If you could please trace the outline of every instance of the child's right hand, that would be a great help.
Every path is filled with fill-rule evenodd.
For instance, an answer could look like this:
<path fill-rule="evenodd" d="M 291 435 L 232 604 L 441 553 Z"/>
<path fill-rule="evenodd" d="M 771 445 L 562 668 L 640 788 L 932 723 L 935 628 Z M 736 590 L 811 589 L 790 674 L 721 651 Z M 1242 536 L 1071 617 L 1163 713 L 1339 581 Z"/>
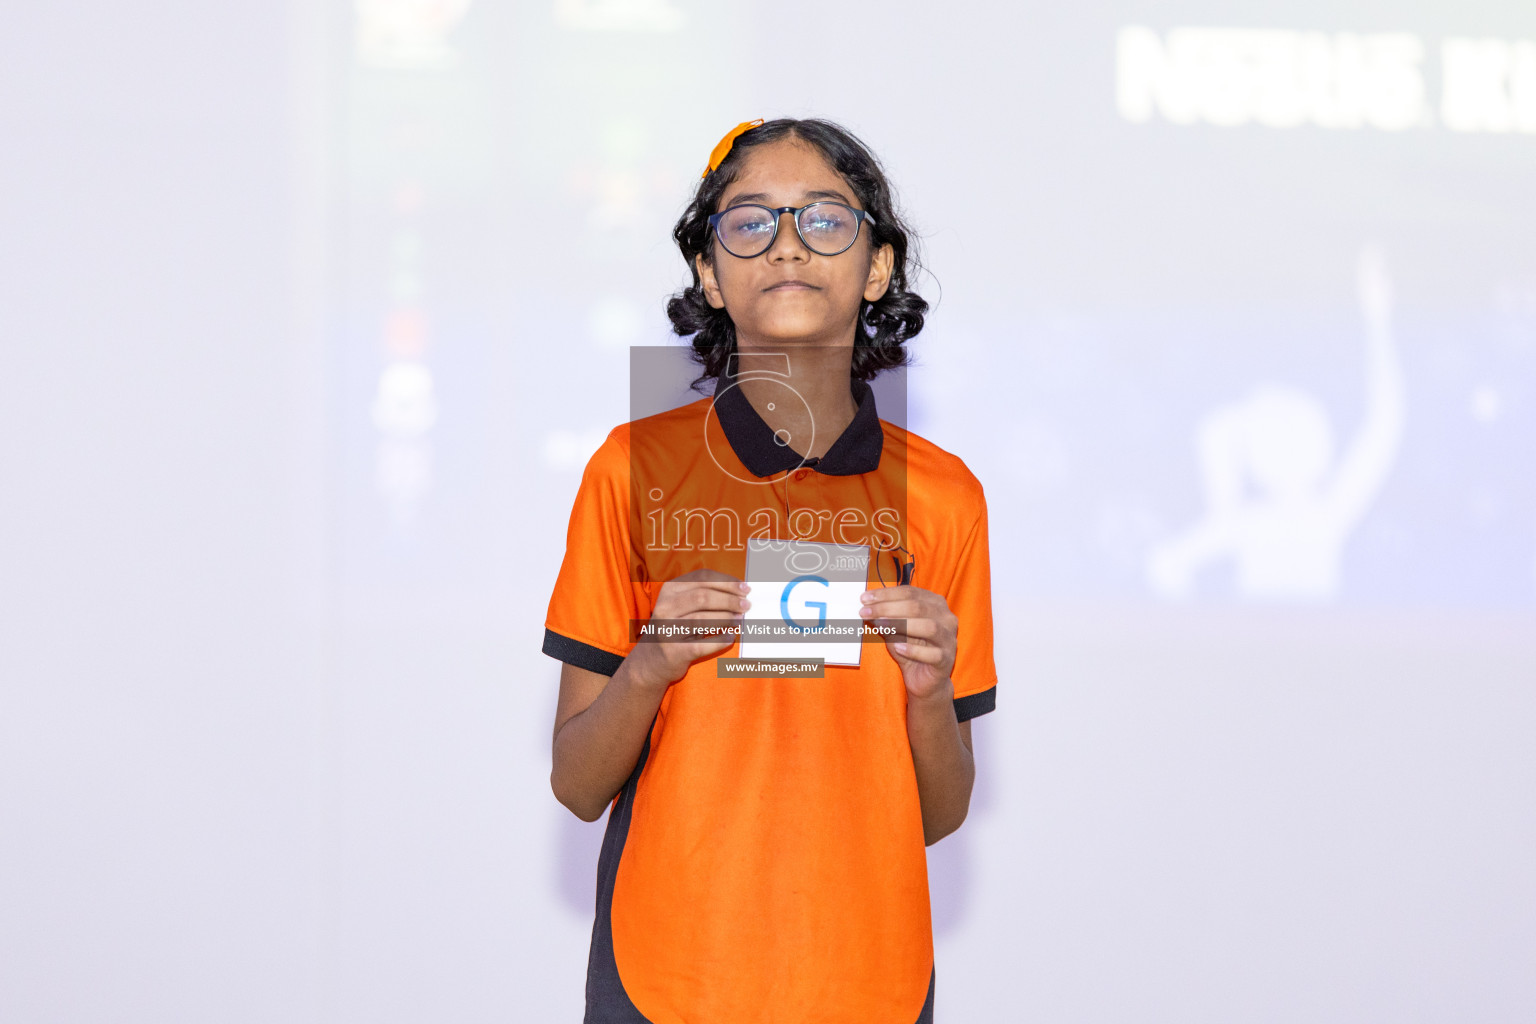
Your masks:
<path fill-rule="evenodd" d="M 745 597 L 751 586 L 737 578 L 715 570 L 698 569 L 662 583 L 650 620 L 720 621 L 724 626 L 739 622 L 751 603 Z M 635 669 L 643 681 L 664 687 L 682 678 L 694 661 L 718 654 L 738 641 L 734 634 L 716 634 L 710 637 L 681 642 L 671 641 L 649 641 L 637 643 L 631 651 L 628 660 L 637 662 Z"/>

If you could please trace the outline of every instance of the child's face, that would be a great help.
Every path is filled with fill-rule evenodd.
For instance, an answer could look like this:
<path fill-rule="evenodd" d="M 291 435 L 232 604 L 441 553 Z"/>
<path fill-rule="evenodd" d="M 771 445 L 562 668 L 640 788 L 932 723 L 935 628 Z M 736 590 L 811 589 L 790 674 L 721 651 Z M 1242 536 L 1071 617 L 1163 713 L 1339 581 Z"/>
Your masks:
<path fill-rule="evenodd" d="M 774 244 L 763 254 L 746 260 L 729 254 L 712 238 L 713 261 L 696 260 L 706 298 L 714 308 L 726 308 L 735 324 L 740 349 L 789 343 L 852 347 L 862 301 L 875 301 L 884 295 L 891 276 L 893 251 L 888 244 L 874 249 L 870 226 L 863 224 L 853 247 L 832 257 L 811 252 L 800 239 L 790 214 L 781 215 Z M 721 196 L 718 211 L 743 202 L 775 208 L 802 206 L 824 198 L 863 208 L 852 188 L 813 146 L 788 137 L 750 150 L 736 179 Z"/>

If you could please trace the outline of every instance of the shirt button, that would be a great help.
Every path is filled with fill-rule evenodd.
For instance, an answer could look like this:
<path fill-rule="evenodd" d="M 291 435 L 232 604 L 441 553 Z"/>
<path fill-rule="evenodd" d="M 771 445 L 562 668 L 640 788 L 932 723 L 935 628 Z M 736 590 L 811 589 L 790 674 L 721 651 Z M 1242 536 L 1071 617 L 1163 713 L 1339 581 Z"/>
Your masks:
<path fill-rule="evenodd" d="M 811 471 L 807 469 L 799 469 L 794 474 L 794 479 L 798 481 L 803 479 L 808 476 Z"/>

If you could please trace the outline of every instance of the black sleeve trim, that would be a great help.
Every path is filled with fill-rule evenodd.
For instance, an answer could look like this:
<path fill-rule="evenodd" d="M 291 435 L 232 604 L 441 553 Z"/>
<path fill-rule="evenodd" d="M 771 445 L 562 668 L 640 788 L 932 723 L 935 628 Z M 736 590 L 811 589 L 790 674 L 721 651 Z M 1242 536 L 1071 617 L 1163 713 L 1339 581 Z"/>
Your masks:
<path fill-rule="evenodd" d="M 996 705 L 996 685 L 978 693 L 954 699 L 954 703 L 957 721 L 962 722 L 994 710 Z"/>
<path fill-rule="evenodd" d="M 543 653 L 563 662 L 608 676 L 614 675 L 624 660 L 621 656 L 564 636 L 546 628 L 542 649 Z"/>

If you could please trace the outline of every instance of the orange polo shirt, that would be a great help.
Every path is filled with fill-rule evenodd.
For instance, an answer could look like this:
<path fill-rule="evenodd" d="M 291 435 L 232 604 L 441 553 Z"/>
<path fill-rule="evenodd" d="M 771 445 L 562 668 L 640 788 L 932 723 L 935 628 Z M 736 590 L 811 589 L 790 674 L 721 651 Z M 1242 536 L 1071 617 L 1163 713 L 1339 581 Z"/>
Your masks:
<path fill-rule="evenodd" d="M 824 678 L 720 678 L 715 658 L 700 660 L 666 692 L 635 770 L 614 801 L 600 855 L 597 906 L 587 986 L 587 1024 L 810 1024 L 906 1024 L 932 1020 L 934 968 L 921 809 L 906 725 L 906 692 L 899 668 L 882 642 L 864 645 L 858 667 L 826 666 Z M 962 721 L 994 709 L 996 693 L 985 499 L 981 486 L 958 458 L 879 417 L 869 385 L 854 380 L 855 419 L 820 460 L 806 460 L 776 439 L 731 378 L 725 376 L 709 398 L 615 428 L 589 462 L 571 515 L 566 552 L 548 611 L 544 652 L 562 661 L 611 676 L 632 647 L 631 620 L 648 620 L 662 582 L 702 566 L 743 577 L 747 536 L 869 545 L 871 586 L 893 585 L 905 564 L 913 585 L 941 594 L 960 620 L 953 681 L 956 715 Z"/>

